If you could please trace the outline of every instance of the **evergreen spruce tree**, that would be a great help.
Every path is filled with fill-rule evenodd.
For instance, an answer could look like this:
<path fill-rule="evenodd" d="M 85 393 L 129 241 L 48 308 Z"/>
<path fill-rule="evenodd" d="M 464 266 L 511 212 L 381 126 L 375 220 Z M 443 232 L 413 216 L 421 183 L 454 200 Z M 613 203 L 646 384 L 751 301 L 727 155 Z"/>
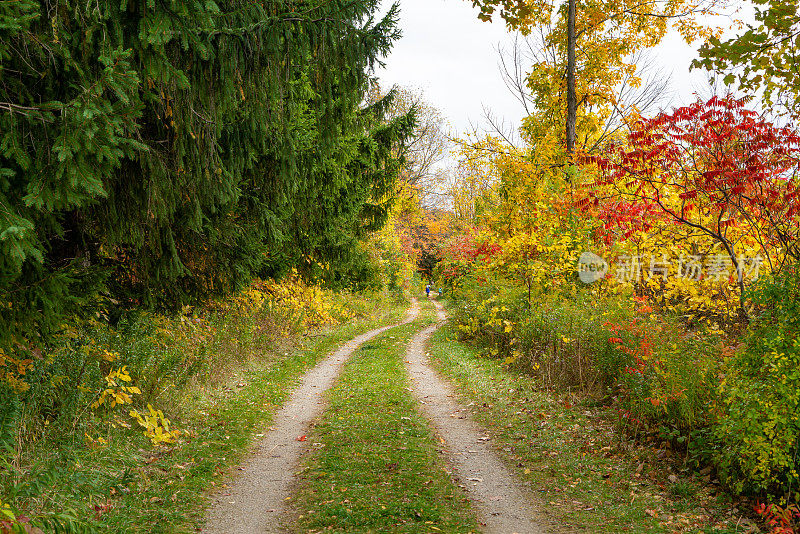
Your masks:
<path fill-rule="evenodd" d="M 0 4 L 0 345 L 14 351 L 42 343 L 64 315 L 90 305 L 100 295 L 123 306 L 175 307 L 185 302 L 233 291 L 256 276 L 280 276 L 295 267 L 307 276 L 342 285 L 363 285 L 363 265 L 359 264 L 358 237 L 382 225 L 400 163 L 397 152 L 414 125 L 411 114 L 386 123 L 381 121 L 382 104 L 361 108 L 373 71 L 398 36 L 396 6 L 377 21 L 378 0 L 226 0 L 198 2 L 187 0 L 18 1 Z"/>

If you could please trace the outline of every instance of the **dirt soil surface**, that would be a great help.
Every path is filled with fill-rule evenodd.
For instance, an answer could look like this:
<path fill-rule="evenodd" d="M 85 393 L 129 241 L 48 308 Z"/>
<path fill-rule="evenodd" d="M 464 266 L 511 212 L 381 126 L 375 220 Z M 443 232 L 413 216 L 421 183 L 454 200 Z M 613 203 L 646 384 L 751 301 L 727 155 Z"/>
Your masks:
<path fill-rule="evenodd" d="M 283 532 L 282 526 L 288 515 L 287 503 L 293 478 L 301 453 L 307 444 L 302 439 L 306 434 L 312 421 L 321 416 L 325 406 L 324 394 L 335 382 L 343 365 L 360 345 L 397 325 L 389 325 L 358 336 L 345 344 L 306 374 L 301 384 L 276 414 L 269 431 L 255 447 L 251 456 L 239 469 L 230 486 L 213 495 L 206 525 L 201 532 L 224 534 L 259 534 Z M 405 319 L 401 324 L 407 324 L 417 317 L 419 308 L 415 299 Z"/>
<path fill-rule="evenodd" d="M 423 330 L 413 338 L 409 346 L 406 359 L 414 393 L 422 405 L 423 410 L 434 426 L 445 448 L 445 452 L 459 479 L 467 491 L 487 534 L 543 534 L 550 531 L 542 514 L 534 507 L 535 499 L 526 486 L 513 476 L 505 466 L 492 446 L 490 437 L 485 430 L 469 418 L 468 411 L 454 400 L 454 394 L 449 384 L 440 378 L 430 365 L 425 350 L 427 340 L 438 327 L 434 325 Z M 447 318 L 440 304 L 434 301 L 440 322 Z"/>

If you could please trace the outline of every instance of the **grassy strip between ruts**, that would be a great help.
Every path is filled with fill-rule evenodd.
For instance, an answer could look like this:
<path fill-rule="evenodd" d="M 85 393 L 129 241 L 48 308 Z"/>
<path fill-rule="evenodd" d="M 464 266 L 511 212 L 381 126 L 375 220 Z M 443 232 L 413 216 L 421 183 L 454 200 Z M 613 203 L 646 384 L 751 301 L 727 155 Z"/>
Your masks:
<path fill-rule="evenodd" d="M 303 375 L 337 346 L 363 332 L 401 320 L 408 304 L 399 304 L 385 310 L 377 317 L 338 326 L 267 359 L 256 360 L 233 376 L 233 381 L 221 387 L 200 389 L 186 398 L 180 428 L 186 435 L 172 448 L 152 448 L 139 432 L 122 429 L 108 445 L 88 448 L 79 439 L 72 447 L 61 444 L 57 450 L 39 456 L 40 472 L 46 473 L 41 482 L 50 486 L 40 495 L 52 500 L 51 508 L 72 509 L 77 517 L 91 517 L 90 526 L 101 532 L 130 533 L 190 532 L 201 527 L 207 500 L 204 495 L 210 489 L 223 483 L 229 469 L 246 454 L 254 437 L 266 430 L 276 409 L 283 403 Z"/>
<path fill-rule="evenodd" d="M 404 363 L 406 348 L 411 337 L 433 321 L 432 306 L 424 302 L 420 319 L 411 324 L 386 333 L 362 346 L 346 365 L 338 383 L 329 393 L 330 407 L 309 437 L 310 451 L 303 461 L 294 500 L 296 520 L 293 530 L 299 532 L 337 531 L 342 532 L 477 532 L 478 528 L 465 495 L 453 482 L 437 449 L 437 439 L 408 389 L 409 384 Z"/>
<path fill-rule="evenodd" d="M 575 406 L 541 389 L 532 377 L 505 369 L 498 360 L 482 357 L 477 349 L 457 341 L 453 330 L 446 326 L 433 335 L 430 345 L 431 358 L 435 367 L 454 384 L 462 402 L 471 407 L 474 418 L 489 430 L 502 454 L 520 478 L 529 480 L 556 524 L 561 524 L 564 532 L 612 533 L 625 532 L 698 532 L 717 533 L 754 532 L 752 523 L 743 520 L 725 495 L 683 473 L 672 473 L 668 462 L 658 460 L 661 452 L 646 447 L 630 448 L 615 437 L 609 414 L 586 406 Z"/>

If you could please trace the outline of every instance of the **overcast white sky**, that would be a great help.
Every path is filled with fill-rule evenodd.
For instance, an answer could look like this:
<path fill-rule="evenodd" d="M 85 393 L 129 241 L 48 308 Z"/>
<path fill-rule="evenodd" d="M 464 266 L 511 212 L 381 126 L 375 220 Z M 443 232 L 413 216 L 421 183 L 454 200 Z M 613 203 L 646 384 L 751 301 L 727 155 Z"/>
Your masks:
<path fill-rule="evenodd" d="M 402 37 L 386 61 L 386 68 L 377 72 L 385 88 L 396 84 L 422 90 L 428 103 L 439 109 L 449 119 L 455 134 L 462 134 L 470 129 L 470 125 L 481 123 L 484 105 L 490 108 L 494 114 L 517 126 L 524 114 L 521 106 L 504 85 L 498 65 L 497 46 L 510 48 L 514 38 L 500 22 L 487 23 L 477 20 L 477 12 L 467 0 L 400 0 Z M 689 65 L 697 53 L 676 34 L 668 36 L 654 53 L 655 60 L 662 65 L 666 73 L 672 73 L 673 105 L 680 105 L 693 100 L 693 92 L 706 88 L 705 75 L 698 71 L 689 72 Z M 384 10 L 391 4 L 391 0 L 384 0 Z"/>

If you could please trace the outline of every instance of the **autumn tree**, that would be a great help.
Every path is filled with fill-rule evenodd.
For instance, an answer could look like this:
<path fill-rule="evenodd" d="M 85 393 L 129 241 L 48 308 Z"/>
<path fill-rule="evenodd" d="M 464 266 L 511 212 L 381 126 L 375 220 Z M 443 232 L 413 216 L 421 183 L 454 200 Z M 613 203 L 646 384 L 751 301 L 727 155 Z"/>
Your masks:
<path fill-rule="evenodd" d="M 460 223 L 470 228 L 479 225 L 488 208 L 496 202 L 494 187 L 499 178 L 494 160 L 507 148 L 503 146 L 495 139 L 488 137 L 471 143 L 463 143 L 459 153 L 457 165 L 450 175 L 447 190 L 453 212 Z"/>
<path fill-rule="evenodd" d="M 479 18 L 484 21 L 491 21 L 496 12 L 511 28 L 518 29 L 522 29 L 527 27 L 529 23 L 529 19 L 536 14 L 537 5 L 526 0 L 471 0 L 473 6 L 480 9 Z"/>
<path fill-rule="evenodd" d="M 426 101 L 421 91 L 400 87 L 395 87 L 384 93 L 376 82 L 367 97 L 367 103 L 378 102 L 390 98 L 383 121 L 390 122 L 397 118 L 413 116 L 414 126 L 407 141 L 397 148 L 396 155 L 401 163 L 392 201 L 388 232 L 395 234 L 391 237 L 382 231 L 381 245 L 390 255 L 398 256 L 383 245 L 391 243 L 395 249 L 402 248 L 409 260 L 413 259 L 419 271 L 429 278 L 433 267 L 438 262 L 437 243 L 449 236 L 451 217 L 447 204 L 446 185 L 449 171 L 447 161 L 453 144 L 449 136 L 447 123 L 441 112 Z"/>
<path fill-rule="evenodd" d="M 423 206 L 434 207 L 441 204 L 443 195 L 441 185 L 445 180 L 446 162 L 453 145 L 448 132 L 449 127 L 443 113 L 426 101 L 424 95 L 421 91 L 403 87 L 396 87 L 384 95 L 376 84 L 370 97 L 381 99 L 388 95 L 392 99 L 384 120 L 389 121 L 399 117 L 413 115 L 415 122 L 412 133 L 399 154 L 403 160 L 398 182 L 398 201 Z"/>
<path fill-rule="evenodd" d="M 797 2 L 792 0 L 754 0 L 756 25 L 750 25 L 746 31 L 737 37 L 725 40 L 712 36 L 700 49 L 701 59 L 695 61 L 693 65 L 724 73 L 724 82 L 738 85 L 739 89 L 749 94 L 762 93 L 766 104 L 780 106 L 796 117 L 800 111 L 797 107 L 800 102 L 800 73 L 797 68 L 800 50 L 800 16 Z"/>
<path fill-rule="evenodd" d="M 553 122 L 553 117 L 558 118 L 559 139 L 567 154 L 573 154 L 580 133 L 581 109 L 589 105 L 602 106 L 612 109 L 618 105 L 616 90 L 626 77 L 635 76 L 636 66 L 633 61 L 640 52 L 659 43 L 669 29 L 674 26 L 689 39 L 710 35 L 710 30 L 699 23 L 697 15 L 705 15 L 721 11 L 729 3 L 723 0 L 669 0 L 662 2 L 642 2 L 638 0 L 607 0 L 596 2 L 537 0 L 516 11 L 514 17 L 504 16 L 509 26 L 527 33 L 539 31 L 543 47 L 554 48 L 555 54 L 534 65 L 530 77 L 531 90 L 536 96 L 538 111 Z M 497 2 L 472 2 L 483 9 L 482 14 L 490 16 Z M 503 6 L 510 10 L 514 6 Z"/>
<path fill-rule="evenodd" d="M 687 242 L 692 235 L 704 236 L 720 247 L 732 266 L 742 299 L 744 295 L 746 265 L 742 254 L 755 248 L 764 254 L 773 271 L 779 270 L 787 258 L 800 258 L 798 213 L 800 197 L 798 174 L 800 170 L 800 138 L 792 128 L 775 125 L 747 108 L 743 99 L 713 97 L 639 122 L 628 137 L 627 143 L 619 145 L 606 154 L 586 158 L 597 165 L 601 176 L 588 198 L 600 209 L 599 215 L 608 230 L 620 229 L 617 239 L 624 240 L 637 231 L 659 226 L 677 228 L 682 235 L 673 234 L 674 240 Z"/>
<path fill-rule="evenodd" d="M 563 96 L 559 91 L 562 86 L 554 72 L 545 66 L 559 63 L 559 52 L 557 47 L 547 41 L 546 37 L 551 32 L 547 27 L 540 27 L 527 36 L 518 35 L 511 47 L 500 51 L 503 79 L 510 92 L 521 104 L 526 114 L 524 122 L 523 139 L 529 142 L 532 150 L 561 143 L 561 129 L 564 119 L 562 106 Z M 576 144 L 582 153 L 595 153 L 622 132 L 628 130 L 641 115 L 646 115 L 664 105 L 669 96 L 670 77 L 655 67 L 652 56 L 644 52 L 632 58 L 631 63 L 637 68 L 627 70 L 614 87 L 597 85 L 586 86 L 587 94 L 598 95 L 604 92 L 611 96 L 607 99 L 588 97 L 582 103 L 576 126 Z M 489 117 L 490 123 L 497 134 L 502 136 L 510 145 L 518 145 L 510 135 L 502 130 L 494 117 Z"/>

